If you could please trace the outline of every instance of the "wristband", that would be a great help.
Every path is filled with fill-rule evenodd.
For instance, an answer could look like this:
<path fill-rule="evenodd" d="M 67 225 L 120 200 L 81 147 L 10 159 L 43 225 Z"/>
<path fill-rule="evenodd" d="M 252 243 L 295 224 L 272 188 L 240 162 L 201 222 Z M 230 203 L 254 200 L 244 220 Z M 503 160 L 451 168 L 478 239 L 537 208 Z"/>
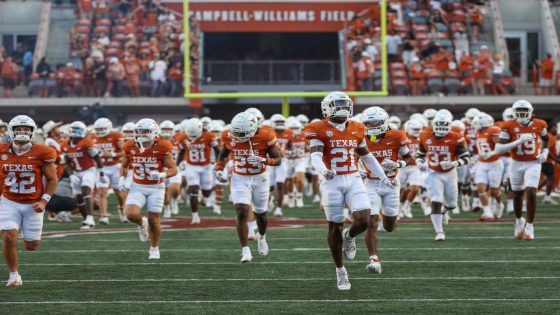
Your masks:
<path fill-rule="evenodd" d="M 51 199 L 51 195 L 45 193 L 45 194 L 42 195 L 41 199 L 47 201 L 48 203 Z"/>

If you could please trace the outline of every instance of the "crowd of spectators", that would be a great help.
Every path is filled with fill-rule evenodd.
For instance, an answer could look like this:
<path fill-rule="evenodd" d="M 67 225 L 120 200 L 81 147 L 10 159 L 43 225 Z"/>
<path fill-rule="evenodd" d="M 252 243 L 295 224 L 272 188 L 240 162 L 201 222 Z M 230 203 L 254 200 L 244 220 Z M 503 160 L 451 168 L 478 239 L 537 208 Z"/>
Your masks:
<path fill-rule="evenodd" d="M 390 93 L 403 95 L 448 94 L 498 95 L 515 93 L 515 88 L 511 73 L 507 69 L 503 56 L 493 53 L 481 41 L 481 33 L 485 20 L 485 7 L 483 2 L 455 0 L 440 1 L 434 0 L 393 0 L 388 3 L 386 45 L 389 68 L 389 83 Z M 373 8 L 360 13 L 346 28 L 346 49 L 349 59 L 346 69 L 353 69 L 347 73 L 348 89 L 368 91 L 381 90 L 381 59 L 379 54 L 381 42 L 378 9 Z"/>

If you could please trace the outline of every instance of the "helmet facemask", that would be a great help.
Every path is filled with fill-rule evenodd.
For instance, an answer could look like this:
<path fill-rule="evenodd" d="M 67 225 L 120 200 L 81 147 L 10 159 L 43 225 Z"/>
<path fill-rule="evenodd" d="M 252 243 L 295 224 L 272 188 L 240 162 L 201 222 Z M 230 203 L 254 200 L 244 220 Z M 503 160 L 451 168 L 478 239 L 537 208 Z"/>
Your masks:
<path fill-rule="evenodd" d="M 9 132 L 12 139 L 12 141 L 23 142 L 29 142 L 35 139 L 34 134 L 34 128 L 30 126 L 10 126 L 10 130 Z"/>
<path fill-rule="evenodd" d="M 443 120 L 438 120 L 440 121 L 433 121 L 432 123 L 434 135 L 438 137 L 443 137 L 448 134 L 451 130 L 451 122 Z"/>
<path fill-rule="evenodd" d="M 373 120 L 367 120 L 363 122 L 367 129 L 366 134 L 369 136 L 377 136 L 386 132 L 388 128 L 388 122 L 385 120 L 380 119 L 377 119 Z"/>
<path fill-rule="evenodd" d="M 532 115 L 532 110 L 528 108 L 516 108 L 515 107 L 513 116 L 516 121 L 522 124 L 527 124 L 530 122 Z"/>

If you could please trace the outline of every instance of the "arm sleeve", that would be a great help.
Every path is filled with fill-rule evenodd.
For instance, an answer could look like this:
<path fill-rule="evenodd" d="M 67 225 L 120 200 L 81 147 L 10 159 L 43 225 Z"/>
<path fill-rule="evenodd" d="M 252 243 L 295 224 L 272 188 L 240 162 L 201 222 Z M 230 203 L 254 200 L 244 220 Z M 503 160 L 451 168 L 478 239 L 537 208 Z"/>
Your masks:
<path fill-rule="evenodd" d="M 387 177 L 383 169 L 377 160 L 370 153 L 360 157 L 363 161 L 366 166 L 371 172 L 371 173 L 377 177 L 382 180 L 386 178 L 388 178 Z"/>
<path fill-rule="evenodd" d="M 497 154 L 501 154 L 506 152 L 509 151 L 517 146 L 522 143 L 521 139 L 518 139 L 514 141 L 506 144 L 496 143 L 494 151 Z"/>
<path fill-rule="evenodd" d="M 322 175 L 323 174 L 328 170 L 322 159 L 324 153 L 320 152 L 314 152 L 310 154 L 311 162 L 313 166 L 318 173 Z"/>

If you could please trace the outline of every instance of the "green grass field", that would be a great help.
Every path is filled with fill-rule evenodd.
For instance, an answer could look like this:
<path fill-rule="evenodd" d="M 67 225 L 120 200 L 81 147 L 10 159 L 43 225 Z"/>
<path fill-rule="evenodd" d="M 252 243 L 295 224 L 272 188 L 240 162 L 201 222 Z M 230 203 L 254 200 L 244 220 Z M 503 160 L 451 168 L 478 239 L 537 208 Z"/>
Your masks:
<path fill-rule="evenodd" d="M 347 314 L 406 313 L 412 314 L 457 313 L 482 314 L 493 313 L 556 314 L 560 312 L 560 208 L 540 206 L 536 226 L 536 241 L 514 241 L 512 216 L 504 216 L 505 224 L 476 223 L 477 214 L 462 214 L 453 218 L 470 222 L 451 224 L 446 227 L 447 241 L 439 243 L 433 241 L 434 233 L 428 218 L 421 216 L 419 209 L 414 210 L 418 223 L 401 224 L 394 233 L 381 233 L 379 243 L 383 274 L 366 273 L 367 254 L 363 240 L 359 238 L 357 259 L 346 263 L 352 285 L 351 291 L 337 291 L 335 271 L 326 242 L 326 224 L 270 229 L 267 234 L 271 251 L 268 257 L 258 256 L 255 241 L 251 245 L 255 258 L 252 264 L 243 265 L 239 263 L 240 248 L 234 228 L 206 229 L 189 229 L 165 231 L 160 246 L 162 258 L 158 262 L 147 261 L 148 244 L 139 242 L 136 231 L 103 234 L 71 235 L 45 238 L 38 252 L 21 252 L 19 265 L 25 286 L 14 288 L 0 287 L 0 314 L 122 314 L 126 313 L 161 314 L 179 313 L 186 314 L 233 314 L 260 313 L 279 314 L 343 313 Z M 315 205 L 301 209 L 286 209 L 287 217 L 324 219 Z M 76 223 L 69 224 L 46 222 L 45 231 L 76 230 L 80 219 L 75 218 Z M 110 226 L 96 228 L 96 232 L 111 229 L 131 228 L 131 224 L 120 224 L 113 220 Z M 2 263 L 0 270 L 1 281 L 8 279 L 6 267 Z M 228 204 L 222 217 L 233 217 L 233 209 Z M 203 218 L 210 215 L 208 209 L 203 209 Z M 186 216 L 185 205 L 181 205 L 182 216 Z"/>

